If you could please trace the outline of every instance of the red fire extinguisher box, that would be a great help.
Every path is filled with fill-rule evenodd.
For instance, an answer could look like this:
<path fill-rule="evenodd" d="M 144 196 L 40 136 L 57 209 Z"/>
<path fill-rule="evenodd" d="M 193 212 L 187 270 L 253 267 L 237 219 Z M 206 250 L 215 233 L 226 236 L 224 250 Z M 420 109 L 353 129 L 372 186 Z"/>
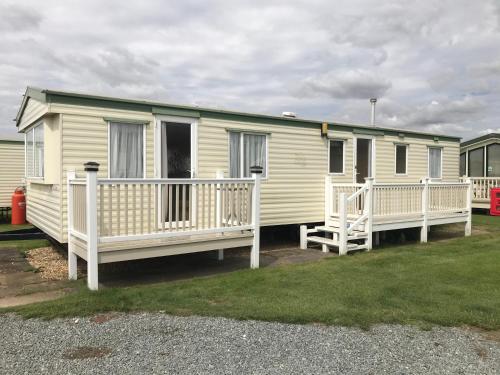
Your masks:
<path fill-rule="evenodd" d="M 11 223 L 13 225 L 18 225 L 26 223 L 26 200 L 23 188 L 17 187 L 12 195 L 12 199 Z"/>
<path fill-rule="evenodd" d="M 500 216 L 500 188 L 492 188 L 490 191 L 490 214 L 496 216 Z"/>

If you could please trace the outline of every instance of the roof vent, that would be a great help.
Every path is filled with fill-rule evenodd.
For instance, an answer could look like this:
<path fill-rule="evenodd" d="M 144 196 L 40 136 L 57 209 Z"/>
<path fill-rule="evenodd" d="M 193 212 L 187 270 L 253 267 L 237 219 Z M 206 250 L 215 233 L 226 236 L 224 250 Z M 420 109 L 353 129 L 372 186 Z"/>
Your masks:
<path fill-rule="evenodd" d="M 284 117 L 291 118 L 296 118 L 296 113 L 292 112 L 282 112 L 282 116 Z"/>

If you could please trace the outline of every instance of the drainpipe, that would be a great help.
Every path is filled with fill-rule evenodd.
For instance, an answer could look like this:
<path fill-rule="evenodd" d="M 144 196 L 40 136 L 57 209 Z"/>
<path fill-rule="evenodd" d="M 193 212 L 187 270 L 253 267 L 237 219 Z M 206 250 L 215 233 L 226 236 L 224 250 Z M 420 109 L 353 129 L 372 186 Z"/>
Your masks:
<path fill-rule="evenodd" d="M 375 107 L 377 100 L 376 98 L 372 98 L 370 99 L 371 107 L 371 125 L 374 126 L 375 124 Z"/>

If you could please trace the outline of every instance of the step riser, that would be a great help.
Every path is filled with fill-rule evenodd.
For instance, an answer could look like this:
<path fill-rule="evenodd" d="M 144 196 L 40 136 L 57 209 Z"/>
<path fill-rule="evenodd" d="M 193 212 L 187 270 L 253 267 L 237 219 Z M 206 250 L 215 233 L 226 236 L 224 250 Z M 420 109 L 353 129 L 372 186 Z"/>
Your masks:
<path fill-rule="evenodd" d="M 313 243 L 311 244 L 322 245 L 325 250 L 325 248 L 334 247 L 338 248 L 339 244 L 338 240 L 340 229 L 337 224 L 336 226 L 326 225 L 319 226 L 307 230 L 307 236 L 306 240 L 307 244 Z M 347 251 L 366 250 L 368 249 L 368 234 L 360 229 L 364 226 L 360 224 L 347 238 L 348 243 L 347 246 Z M 328 233 L 332 235 L 328 237 L 321 237 L 320 235 L 314 236 L 310 236 L 314 233 Z M 362 244 L 351 243 L 348 241 L 362 241 Z"/>

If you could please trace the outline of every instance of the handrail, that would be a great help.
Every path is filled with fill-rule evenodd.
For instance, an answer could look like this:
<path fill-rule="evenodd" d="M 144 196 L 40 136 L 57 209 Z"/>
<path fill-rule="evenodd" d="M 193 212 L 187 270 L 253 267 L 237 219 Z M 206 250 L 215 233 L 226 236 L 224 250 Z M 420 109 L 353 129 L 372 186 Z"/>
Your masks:
<path fill-rule="evenodd" d="M 250 178 L 223 178 L 217 179 L 187 178 L 183 179 L 179 178 L 159 178 L 137 179 L 122 179 L 115 178 L 111 179 L 98 179 L 98 185 L 119 184 L 137 184 L 135 185 L 142 184 L 194 184 L 225 183 L 254 183 L 254 179 Z M 83 185 L 86 184 L 86 179 L 82 178 L 70 178 L 69 182 L 74 185 L 81 184 Z"/>
<path fill-rule="evenodd" d="M 97 178 L 98 163 L 86 163 L 86 179 L 76 178 L 74 171 L 67 171 L 68 206 L 68 244 L 69 274 L 70 278 L 76 278 L 76 256 L 74 250 L 74 240 L 78 239 L 86 242 L 88 285 L 90 289 L 98 289 L 98 244 L 138 240 L 152 240 L 210 234 L 215 236 L 242 231 L 250 231 L 253 238 L 250 260 L 250 268 L 259 268 L 260 214 L 260 194 L 261 176 L 258 168 L 252 169 L 252 178 L 225 178 L 219 172 L 216 178 L 174 178 L 119 179 L 113 178 L 103 179 Z"/>
<path fill-rule="evenodd" d="M 184 178 L 163 178 L 141 179 L 124 179 L 111 178 L 107 179 L 98 179 L 98 185 L 119 184 L 164 184 L 168 185 L 175 184 L 199 184 L 222 183 L 254 183 L 254 179 L 250 178 L 224 178 L 220 179 Z"/>
<path fill-rule="evenodd" d="M 338 208 L 335 212 L 339 225 L 339 255 L 347 253 L 347 242 L 351 233 L 364 223 L 363 231 L 368 233 L 367 250 L 371 249 L 374 218 L 402 215 L 412 215 L 422 221 L 421 241 L 426 243 L 429 218 L 433 219 L 437 216 L 453 213 L 467 214 L 466 236 L 470 234 L 472 190 L 474 185 L 470 179 L 465 182 L 430 182 L 427 177 L 420 183 L 374 183 L 373 178 L 368 178 L 365 185 L 351 184 L 329 184 L 325 191 L 332 196 L 325 198 L 327 208 L 331 207 Z M 330 186 L 334 189 L 334 194 L 331 193 Z M 349 219 L 354 220 L 348 225 Z"/>
<path fill-rule="evenodd" d="M 366 184 L 358 183 L 331 183 L 331 186 L 336 187 L 361 187 L 365 185 Z"/>
<path fill-rule="evenodd" d="M 358 190 L 350 196 L 347 199 L 348 203 L 349 202 L 353 201 L 356 197 L 367 191 L 368 187 L 369 186 L 365 184 L 362 188 Z"/>
<path fill-rule="evenodd" d="M 355 221 L 347 228 L 347 233 L 350 234 L 351 234 L 354 229 L 368 219 L 368 214 L 366 213 L 361 216 Z"/>
<path fill-rule="evenodd" d="M 489 177 L 460 177 L 461 180 L 471 179 L 472 180 L 491 180 L 489 179 L 496 180 L 494 179 L 500 180 L 500 177 L 496 177 L 493 176 Z"/>

